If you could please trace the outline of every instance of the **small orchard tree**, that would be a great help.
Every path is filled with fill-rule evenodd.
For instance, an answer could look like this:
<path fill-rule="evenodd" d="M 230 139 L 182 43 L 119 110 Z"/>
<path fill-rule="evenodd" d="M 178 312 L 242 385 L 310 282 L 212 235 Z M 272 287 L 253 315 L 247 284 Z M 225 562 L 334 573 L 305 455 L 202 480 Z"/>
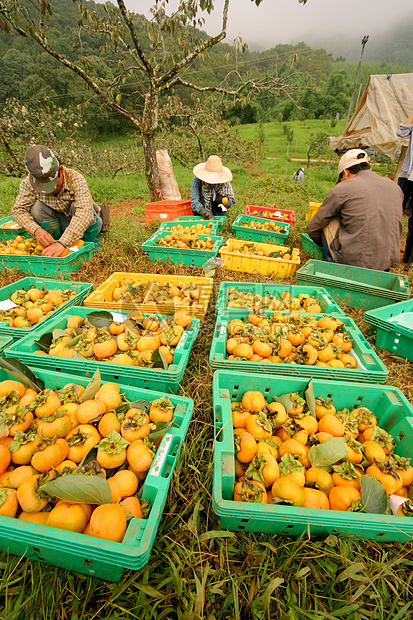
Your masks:
<path fill-rule="evenodd" d="M 190 167 L 206 158 L 208 153 L 219 153 L 223 159 L 245 161 L 255 158 L 257 151 L 253 144 L 240 139 L 237 128 L 232 126 L 229 120 L 223 120 L 220 114 L 221 106 L 213 95 L 203 102 L 196 93 L 192 93 L 190 105 L 183 104 L 179 97 L 171 96 L 163 107 L 160 117 L 160 127 L 158 135 L 158 144 L 169 151 L 170 155 L 186 167 Z"/>
<path fill-rule="evenodd" d="M 329 148 L 329 137 L 328 133 L 324 132 L 317 132 L 317 135 L 311 134 L 310 136 L 310 140 L 306 143 L 309 147 L 307 153 L 307 167 L 311 166 L 310 165 L 310 159 L 316 157 L 320 158 L 328 152 Z"/>
<path fill-rule="evenodd" d="M 214 9 L 214 0 L 180 0 L 177 10 L 170 15 L 166 13 L 167 0 L 154 0 L 151 20 L 146 20 L 127 10 L 124 0 L 116 0 L 116 6 L 109 3 L 98 5 L 92 11 L 91 4 L 78 0 L 73 0 L 79 11 L 78 31 L 72 48 L 78 52 L 76 60 L 51 43 L 53 39 L 47 35 L 53 32 L 53 6 L 59 0 L 31 0 L 29 4 L 23 0 L 0 0 L 0 27 L 6 32 L 14 31 L 22 36 L 31 38 L 62 65 L 82 78 L 92 92 L 99 97 L 105 105 L 130 121 L 141 134 L 145 163 L 146 178 L 151 199 L 157 200 L 156 189 L 160 187 L 155 138 L 159 127 L 161 99 L 164 95 L 176 88 L 196 90 L 200 93 L 217 92 L 234 98 L 266 90 L 288 91 L 288 77 L 268 76 L 260 80 L 244 79 L 236 69 L 231 71 L 231 78 L 220 86 L 198 85 L 184 76 L 184 71 L 225 38 L 230 0 L 223 0 L 221 31 L 212 37 L 193 29 L 203 25 L 202 10 L 211 13 Z M 101 51 L 110 68 L 109 76 L 96 72 L 95 67 L 83 53 L 83 39 L 86 35 L 97 36 L 102 42 Z M 139 106 L 131 107 L 128 102 L 132 100 L 131 95 L 138 95 Z M 257 6 L 263 0 L 253 0 Z M 304 4 L 307 0 L 298 0 Z"/>
<path fill-rule="evenodd" d="M 42 106 L 33 107 L 29 105 L 24 105 L 14 98 L 7 100 L 0 113 L 0 172 L 7 175 L 20 175 L 25 172 L 22 163 L 24 153 L 30 143 L 47 143 L 62 158 L 69 152 L 73 151 L 76 141 L 77 130 L 82 126 L 82 118 L 80 112 L 58 107 L 45 99 Z"/>

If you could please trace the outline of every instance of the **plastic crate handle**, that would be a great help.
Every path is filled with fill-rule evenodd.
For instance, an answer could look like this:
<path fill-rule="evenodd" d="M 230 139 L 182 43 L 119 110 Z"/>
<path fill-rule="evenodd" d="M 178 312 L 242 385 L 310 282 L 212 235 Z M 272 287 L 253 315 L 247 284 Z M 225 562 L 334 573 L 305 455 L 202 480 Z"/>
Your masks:
<path fill-rule="evenodd" d="M 179 433 L 175 432 L 167 432 L 163 437 L 156 453 L 148 475 L 145 481 L 145 486 L 159 487 L 159 479 L 169 477 L 173 472 L 176 462 L 176 455 L 180 447 L 183 440 Z"/>

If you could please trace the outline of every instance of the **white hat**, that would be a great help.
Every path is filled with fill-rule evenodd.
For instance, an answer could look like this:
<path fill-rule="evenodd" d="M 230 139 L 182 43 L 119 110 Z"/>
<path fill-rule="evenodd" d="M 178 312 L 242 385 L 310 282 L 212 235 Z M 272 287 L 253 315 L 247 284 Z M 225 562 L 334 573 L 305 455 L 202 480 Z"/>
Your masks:
<path fill-rule="evenodd" d="M 228 182 L 232 180 L 232 174 L 229 168 L 223 166 L 220 156 L 212 155 L 206 161 L 195 166 L 193 170 L 194 175 L 202 181 L 211 185 Z"/>
<path fill-rule="evenodd" d="M 349 168 L 357 164 L 364 162 L 369 162 L 369 156 L 364 150 L 360 149 L 351 149 L 344 154 L 339 161 L 338 168 L 338 173 L 341 174 L 344 170 Z"/>

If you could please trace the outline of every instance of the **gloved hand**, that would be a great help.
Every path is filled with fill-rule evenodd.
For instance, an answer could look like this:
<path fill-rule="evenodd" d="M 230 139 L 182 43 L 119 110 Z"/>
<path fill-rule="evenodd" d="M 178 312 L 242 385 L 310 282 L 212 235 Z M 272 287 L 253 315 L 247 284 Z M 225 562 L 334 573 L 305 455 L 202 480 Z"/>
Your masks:
<path fill-rule="evenodd" d="M 227 210 L 227 207 L 225 205 L 221 204 L 220 205 L 219 203 L 218 208 L 220 208 L 222 213 L 224 214 Z"/>
<path fill-rule="evenodd" d="M 215 218 L 211 211 L 210 211 L 204 207 L 202 207 L 199 211 L 199 215 L 205 219 L 211 220 L 215 220 Z"/>

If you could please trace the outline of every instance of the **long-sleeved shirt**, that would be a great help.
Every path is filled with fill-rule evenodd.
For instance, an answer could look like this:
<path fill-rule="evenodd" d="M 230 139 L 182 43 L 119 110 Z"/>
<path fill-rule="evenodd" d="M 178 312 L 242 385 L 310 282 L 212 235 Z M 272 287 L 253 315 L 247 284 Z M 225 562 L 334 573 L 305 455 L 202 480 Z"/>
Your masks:
<path fill-rule="evenodd" d="M 406 178 L 410 181 L 413 181 L 413 157 L 412 138 L 412 134 L 413 124 L 407 125 L 401 123 L 397 131 L 397 135 L 403 138 L 410 136 L 410 140 L 404 161 L 399 176 Z"/>
<path fill-rule="evenodd" d="M 85 178 L 77 171 L 63 167 L 63 184 L 58 194 L 37 193 L 32 187 L 29 180 L 29 176 L 22 180 L 16 200 L 11 212 L 13 219 L 22 227 L 30 233 L 34 235 L 39 225 L 33 218 L 30 212 L 35 202 L 39 200 L 52 209 L 70 219 L 70 222 L 58 241 L 67 247 L 82 238 L 85 231 L 95 221 L 95 211 L 98 215 L 101 209 L 93 200 Z M 71 218 L 70 213 L 72 204 L 74 204 L 75 212 Z"/>
<path fill-rule="evenodd" d="M 338 217 L 341 224 L 331 245 L 332 250 L 337 252 L 337 259 L 339 263 L 379 270 L 384 270 L 397 267 L 400 262 L 400 247 L 402 235 L 402 211 L 403 193 L 399 186 L 388 178 L 380 176 L 370 170 L 362 170 L 353 177 L 338 184 L 333 188 L 306 227 L 306 231 L 313 240 L 320 245 L 320 235 L 322 230 L 333 218 Z"/>
<path fill-rule="evenodd" d="M 191 185 L 191 205 L 193 213 L 198 214 L 202 208 L 206 208 L 209 211 L 211 211 L 211 205 L 206 203 L 203 191 L 202 190 L 202 181 L 194 176 Z M 228 198 L 229 204 L 228 202 L 227 208 L 232 207 L 235 203 L 235 199 L 231 184 L 229 182 L 224 184 L 218 184 L 214 186 L 215 194 L 220 193 Z M 214 200 L 214 192 L 211 192 L 211 199 Z"/>

